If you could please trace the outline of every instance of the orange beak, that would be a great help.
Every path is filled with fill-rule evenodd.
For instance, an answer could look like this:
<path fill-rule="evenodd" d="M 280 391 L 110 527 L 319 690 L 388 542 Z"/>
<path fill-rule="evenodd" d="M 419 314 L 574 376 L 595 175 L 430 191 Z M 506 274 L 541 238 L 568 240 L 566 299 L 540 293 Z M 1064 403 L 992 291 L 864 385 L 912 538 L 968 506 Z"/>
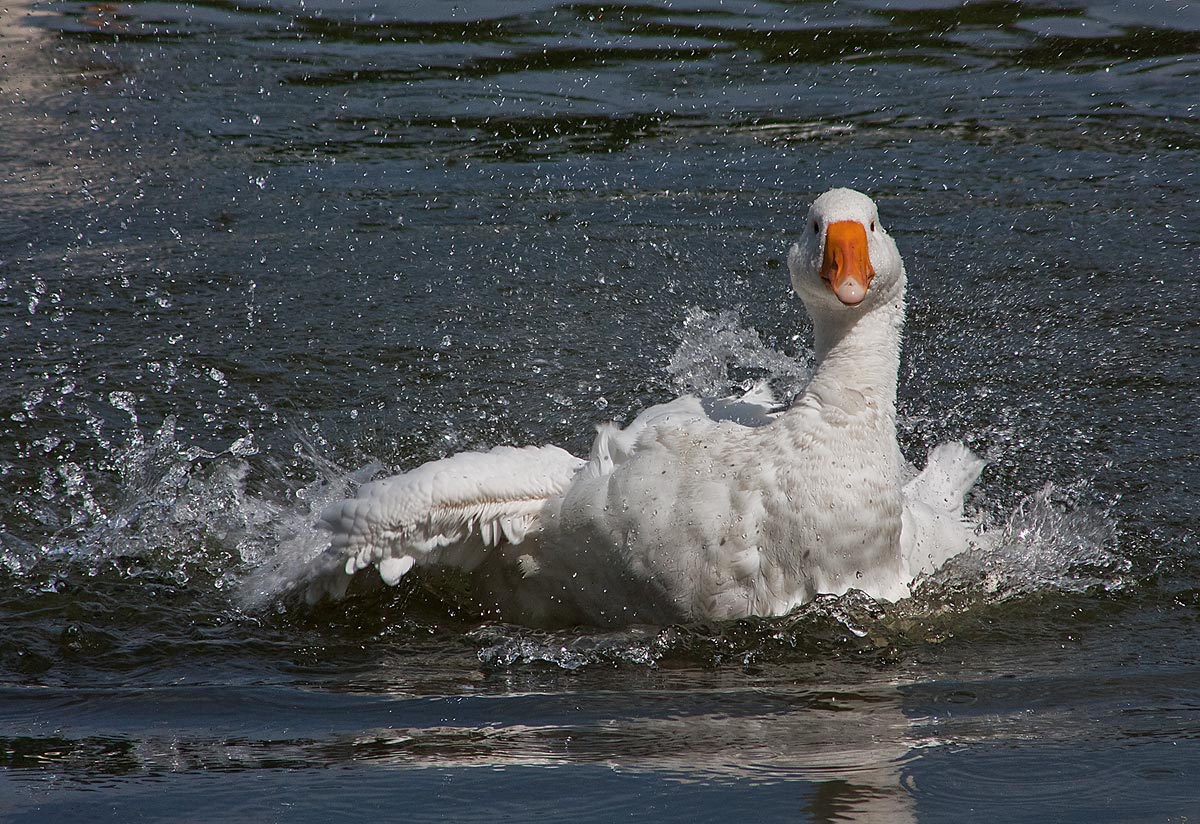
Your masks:
<path fill-rule="evenodd" d="M 855 306 L 862 302 L 875 275 L 870 259 L 868 241 L 864 226 L 859 221 L 839 221 L 828 226 L 820 275 L 842 303 L 848 306 Z"/>

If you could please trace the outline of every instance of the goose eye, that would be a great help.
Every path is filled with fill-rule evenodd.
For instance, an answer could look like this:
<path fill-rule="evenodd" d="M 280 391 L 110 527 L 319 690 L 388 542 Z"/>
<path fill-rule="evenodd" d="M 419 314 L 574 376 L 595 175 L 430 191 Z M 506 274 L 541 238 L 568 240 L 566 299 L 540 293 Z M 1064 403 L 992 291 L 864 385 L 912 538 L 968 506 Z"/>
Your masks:
<path fill-rule="evenodd" d="M 818 234 L 819 232 L 819 228 L 818 224 L 815 220 L 812 225 L 812 229 L 814 234 Z"/>
<path fill-rule="evenodd" d="M 875 222 L 871 220 L 870 227 L 870 231 L 874 232 L 876 227 L 875 226 Z"/>

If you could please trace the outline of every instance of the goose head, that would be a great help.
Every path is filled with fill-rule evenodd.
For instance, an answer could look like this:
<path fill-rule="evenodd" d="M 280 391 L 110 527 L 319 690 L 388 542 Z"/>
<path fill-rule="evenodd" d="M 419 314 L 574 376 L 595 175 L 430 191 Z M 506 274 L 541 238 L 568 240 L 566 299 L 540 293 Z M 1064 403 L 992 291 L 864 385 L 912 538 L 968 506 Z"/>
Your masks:
<path fill-rule="evenodd" d="M 788 263 L 793 287 L 815 320 L 833 313 L 861 313 L 896 297 L 904 287 L 904 269 L 897 248 L 880 221 L 876 205 L 868 196 L 850 189 L 840 188 L 825 192 L 812 203 L 800 238 L 789 250 Z"/>

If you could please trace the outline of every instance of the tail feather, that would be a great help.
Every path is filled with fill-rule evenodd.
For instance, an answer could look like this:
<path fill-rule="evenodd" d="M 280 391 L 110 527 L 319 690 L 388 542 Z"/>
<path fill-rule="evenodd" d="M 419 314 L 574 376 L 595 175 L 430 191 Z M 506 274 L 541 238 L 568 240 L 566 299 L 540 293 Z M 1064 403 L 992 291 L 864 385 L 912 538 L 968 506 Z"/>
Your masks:
<path fill-rule="evenodd" d="M 949 512 L 961 513 L 965 495 L 975 483 L 986 464 L 985 460 L 978 457 L 960 442 L 948 442 L 935 447 L 929 454 L 925 469 L 904 487 L 905 496 Z"/>
<path fill-rule="evenodd" d="M 903 487 L 904 502 L 902 536 L 902 550 L 910 579 L 915 579 L 938 568 L 950 558 L 968 549 L 974 538 L 974 530 L 964 519 L 963 508 L 965 496 L 978 478 L 986 463 L 961 443 L 952 442 L 939 445 L 930 452 L 925 469 Z"/>

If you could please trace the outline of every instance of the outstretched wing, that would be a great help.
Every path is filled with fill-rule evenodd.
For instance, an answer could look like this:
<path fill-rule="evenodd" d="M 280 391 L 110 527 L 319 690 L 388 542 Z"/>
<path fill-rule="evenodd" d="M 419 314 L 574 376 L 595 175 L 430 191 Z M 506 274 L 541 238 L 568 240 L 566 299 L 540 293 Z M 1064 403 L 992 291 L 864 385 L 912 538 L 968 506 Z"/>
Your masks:
<path fill-rule="evenodd" d="M 500 446 L 486 452 L 469 452 L 426 463 L 412 471 L 363 485 L 355 497 L 330 506 L 321 514 L 320 524 L 331 532 L 330 546 L 316 563 L 306 596 L 314 602 L 327 594 L 340 598 L 354 573 L 374 564 L 385 582 L 393 585 L 415 565 L 445 565 L 469 570 L 481 563 L 487 551 L 505 540 L 515 545 L 541 528 L 541 512 L 546 502 L 563 492 L 584 461 L 555 446 L 517 448 Z"/>

